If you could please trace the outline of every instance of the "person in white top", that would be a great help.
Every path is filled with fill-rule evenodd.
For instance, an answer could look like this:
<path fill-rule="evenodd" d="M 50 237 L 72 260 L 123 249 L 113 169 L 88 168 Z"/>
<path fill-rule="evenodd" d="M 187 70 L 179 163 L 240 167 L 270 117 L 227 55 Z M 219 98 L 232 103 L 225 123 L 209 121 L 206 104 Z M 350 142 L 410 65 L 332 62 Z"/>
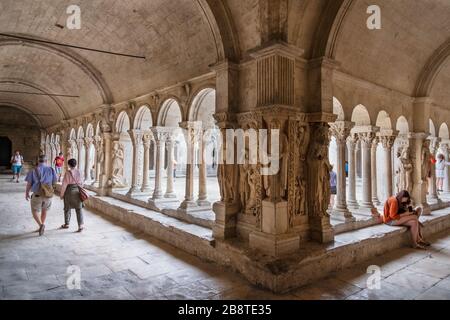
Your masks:
<path fill-rule="evenodd" d="M 16 180 L 16 183 L 19 183 L 20 174 L 23 164 L 23 158 L 19 151 L 20 150 L 16 150 L 14 155 L 11 157 L 11 161 L 10 161 L 12 165 L 13 176 L 12 181 Z"/>
<path fill-rule="evenodd" d="M 445 175 L 445 168 L 446 166 L 450 166 L 450 162 L 446 161 L 444 155 L 440 153 L 437 157 L 437 160 L 435 165 L 436 173 L 436 183 L 437 191 L 443 191 L 443 183 Z"/>

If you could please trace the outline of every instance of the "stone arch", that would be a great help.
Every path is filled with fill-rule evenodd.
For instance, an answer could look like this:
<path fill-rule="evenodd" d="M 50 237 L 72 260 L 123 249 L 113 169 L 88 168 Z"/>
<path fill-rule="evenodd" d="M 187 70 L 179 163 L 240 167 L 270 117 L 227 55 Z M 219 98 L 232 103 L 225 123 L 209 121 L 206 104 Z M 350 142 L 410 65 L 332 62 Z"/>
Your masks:
<path fill-rule="evenodd" d="M 69 139 L 72 140 L 76 140 L 77 137 L 76 132 L 74 128 L 71 128 L 70 130 Z"/>
<path fill-rule="evenodd" d="M 381 130 L 385 129 L 384 130 L 388 129 L 388 130 L 392 129 L 392 124 L 391 119 L 389 115 L 386 111 L 383 110 L 378 113 L 378 114 L 376 122 L 376 126 L 380 128 Z"/>
<path fill-rule="evenodd" d="M 130 136 L 128 132 L 131 128 L 131 123 L 129 115 L 126 111 L 121 111 L 118 115 L 116 120 L 115 127 L 115 131 L 118 136 L 118 142 L 122 145 L 123 149 L 124 156 L 123 163 L 123 173 L 124 183 L 127 190 L 131 182 L 132 173 L 133 157 L 133 147 Z"/>
<path fill-rule="evenodd" d="M 121 133 L 126 132 L 131 128 L 130 125 L 130 118 L 127 112 L 125 111 L 121 111 L 118 115 L 116 119 L 115 126 L 115 130 L 117 133 Z"/>
<path fill-rule="evenodd" d="M 85 135 L 84 130 L 82 126 L 79 126 L 78 130 L 77 131 L 77 139 L 81 139 L 85 137 Z"/>
<path fill-rule="evenodd" d="M 436 137 L 436 128 L 432 119 L 429 119 L 429 132 L 432 137 Z"/>
<path fill-rule="evenodd" d="M 351 121 L 355 123 L 356 126 L 367 126 L 371 125 L 371 121 L 369 113 L 366 107 L 360 104 L 353 109 L 353 111 Z"/>
<path fill-rule="evenodd" d="M 208 87 L 199 90 L 193 97 L 192 101 L 190 104 L 188 114 L 188 121 L 202 121 L 206 125 L 214 125 L 214 120 L 212 116 L 215 113 L 216 91 L 214 88 Z"/>
<path fill-rule="evenodd" d="M 15 108 L 24 112 L 34 119 L 39 127 L 43 128 L 43 125 L 41 120 L 34 114 L 32 112 L 29 107 L 13 102 L 0 99 L 0 103 L 2 106 Z"/>
<path fill-rule="evenodd" d="M 101 136 L 101 121 L 97 121 L 95 131 L 95 136 Z"/>
<path fill-rule="evenodd" d="M 169 98 L 163 102 L 158 112 L 157 124 L 160 126 L 177 127 L 182 120 L 183 122 L 183 112 L 181 107 L 179 103 L 175 98 Z"/>
<path fill-rule="evenodd" d="M 345 119 L 345 115 L 343 107 L 340 101 L 335 97 L 333 97 L 333 113 L 338 116 L 337 117 L 336 121 L 344 121 Z"/>
<path fill-rule="evenodd" d="M 443 139 L 449 139 L 450 137 L 449 133 L 449 129 L 446 123 L 442 123 L 439 129 L 439 137 Z"/>
<path fill-rule="evenodd" d="M 399 134 L 402 135 L 408 134 L 410 132 L 408 120 L 404 116 L 400 116 L 397 120 L 396 125 L 396 130 L 399 131 Z"/>
<path fill-rule="evenodd" d="M 415 91 L 415 97 L 427 97 L 430 95 L 432 87 L 433 87 L 434 81 L 447 60 L 450 56 L 450 39 L 449 39 L 441 45 L 433 54 L 429 59 L 423 68 L 419 77 L 416 84 Z"/>
<path fill-rule="evenodd" d="M 86 137 L 90 137 L 90 138 L 94 137 L 94 129 L 92 124 L 90 123 L 89 123 L 86 128 Z"/>
<path fill-rule="evenodd" d="M 316 33 L 317 34 L 315 43 L 313 45 L 313 57 L 320 57 L 324 56 L 332 59 L 335 57 L 336 47 L 339 42 L 341 28 L 347 15 L 355 2 L 355 0 L 335 0 L 331 1 L 328 1 L 326 6 Z"/>
<path fill-rule="evenodd" d="M 153 125 L 153 120 L 151 111 L 148 105 L 144 105 L 140 107 L 136 113 L 135 118 L 134 116 L 133 127 L 135 129 L 142 129 L 140 130 L 150 129 Z"/>
<path fill-rule="evenodd" d="M 47 94 L 51 93 L 52 92 L 48 89 L 40 85 L 38 85 L 32 82 L 23 80 L 24 79 L 8 78 L 0 78 L 0 84 L 19 84 L 36 90 L 42 93 Z M 69 116 L 66 110 L 65 110 L 63 102 L 58 97 L 52 96 L 47 96 L 48 98 L 52 100 L 57 107 L 60 112 L 62 113 L 64 118 L 68 120 Z"/>
<path fill-rule="evenodd" d="M 8 38 L 4 39 L 0 39 L 0 46 L 26 46 L 44 50 L 71 62 L 80 69 L 93 81 L 99 92 L 103 100 L 103 103 L 108 104 L 112 103 L 113 99 L 111 91 L 106 82 L 102 77 L 100 72 L 87 60 L 72 50 L 66 48 L 62 49 L 42 42 L 36 42 L 36 40 L 44 41 L 48 41 L 47 39 L 37 38 L 34 39 L 17 34 L 16 36 L 21 37 L 21 39 L 14 39 Z"/>

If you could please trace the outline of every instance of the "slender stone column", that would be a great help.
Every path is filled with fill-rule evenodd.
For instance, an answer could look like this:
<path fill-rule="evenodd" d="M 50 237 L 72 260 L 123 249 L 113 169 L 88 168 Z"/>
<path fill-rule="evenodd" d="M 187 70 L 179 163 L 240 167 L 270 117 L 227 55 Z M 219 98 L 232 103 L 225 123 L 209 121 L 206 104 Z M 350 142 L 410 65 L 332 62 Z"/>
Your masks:
<path fill-rule="evenodd" d="M 343 216 L 346 221 L 353 221 L 354 219 L 351 213 L 347 208 L 346 195 L 346 185 L 345 162 L 345 157 L 346 141 L 350 133 L 351 128 L 355 125 L 351 122 L 338 121 L 331 124 L 331 131 L 336 140 L 337 148 L 337 169 L 336 167 L 337 175 L 337 192 L 335 205 L 334 209 L 334 213 L 338 214 Z"/>
<path fill-rule="evenodd" d="M 167 137 L 166 141 L 167 155 L 167 179 L 166 192 L 164 195 L 165 198 L 176 198 L 176 195 L 174 191 L 174 185 L 173 187 L 174 181 L 173 173 L 174 169 L 174 146 L 175 144 L 174 137 L 171 133 Z"/>
<path fill-rule="evenodd" d="M 436 171 L 435 164 L 431 162 L 431 169 L 430 167 L 431 175 L 431 176 L 429 180 L 428 197 L 429 202 L 433 203 L 434 202 L 440 202 L 438 195 L 436 184 Z M 441 139 L 436 137 L 432 137 L 434 138 L 431 138 L 430 149 L 431 154 L 436 158 L 438 150 L 439 142 L 440 144 Z"/>
<path fill-rule="evenodd" d="M 200 152 L 199 159 L 200 163 L 199 164 L 199 191 L 197 203 L 200 206 L 210 207 L 211 203 L 207 199 L 207 175 L 206 158 L 206 154 L 205 156 L 206 151 L 205 144 L 208 142 L 204 139 L 206 130 L 203 133 L 199 142 L 199 154 Z"/>
<path fill-rule="evenodd" d="M 159 127 L 153 127 L 152 130 L 156 145 L 156 155 L 155 178 L 155 186 L 153 194 L 152 199 L 159 199 L 163 198 L 162 183 L 163 168 L 164 158 L 165 136 L 163 132 L 161 131 Z"/>
<path fill-rule="evenodd" d="M 142 131 L 135 129 L 133 129 L 128 131 L 130 137 L 132 142 L 133 149 L 132 172 L 131 186 L 126 195 L 130 197 L 136 194 L 140 193 L 139 178 L 140 154 L 140 150 L 142 146 Z"/>
<path fill-rule="evenodd" d="M 393 195 L 393 181 L 392 158 L 392 149 L 396 136 L 394 135 L 381 135 L 379 138 L 383 148 L 383 155 L 384 171 L 382 171 L 384 178 L 384 184 L 383 189 L 385 190 L 385 194 L 383 196 L 383 201 L 387 200 L 389 197 Z"/>
<path fill-rule="evenodd" d="M 186 210 L 193 207 L 197 207 L 197 204 L 194 200 L 194 196 L 193 192 L 194 186 L 194 165 L 195 147 L 198 137 L 201 128 L 199 124 L 195 122 L 184 122 L 179 125 L 185 130 L 183 130 L 186 141 L 187 147 L 187 153 L 186 176 L 186 182 L 185 197 L 184 201 L 180 205 L 180 209 Z"/>
<path fill-rule="evenodd" d="M 445 166 L 445 176 L 443 186 L 443 192 L 447 194 L 450 193 L 450 171 L 448 167 L 449 166 Z M 440 145 L 440 149 L 443 151 L 443 156 L 444 154 L 445 161 L 449 161 L 449 145 L 447 141 L 443 141 Z"/>
<path fill-rule="evenodd" d="M 348 207 L 352 209 L 358 209 L 359 207 L 358 203 L 356 199 L 356 153 L 357 135 L 353 134 L 348 137 L 347 141 L 348 157 L 348 176 L 349 192 L 347 202 Z"/>
<path fill-rule="evenodd" d="M 379 141 L 378 137 L 375 137 L 372 142 L 371 149 L 371 181 L 372 197 L 372 201 L 375 206 L 381 205 L 380 204 L 380 202 L 378 198 L 378 189 L 377 182 L 378 184 L 377 175 L 377 149 Z"/>
<path fill-rule="evenodd" d="M 152 137 L 152 135 L 151 131 L 147 131 L 143 133 L 143 145 L 144 151 L 143 172 L 143 180 L 141 190 L 142 193 L 150 193 L 151 187 L 149 181 L 149 174 L 150 156 L 150 152 L 149 154 Z"/>
<path fill-rule="evenodd" d="M 84 167 L 82 167 L 83 162 L 84 164 L 85 159 L 82 159 L 82 153 L 81 151 L 84 145 L 84 139 L 77 139 L 77 155 L 78 157 L 77 162 L 78 168 L 83 175 L 84 175 Z"/>
<path fill-rule="evenodd" d="M 413 190 L 412 195 L 415 205 L 423 207 L 423 215 L 430 214 L 431 212 L 426 195 L 427 190 L 426 186 L 430 160 L 429 140 L 427 140 L 429 134 L 424 132 L 415 132 L 410 135 L 410 140 L 411 156 L 413 164 Z"/>
<path fill-rule="evenodd" d="M 104 158 L 103 142 L 101 137 L 99 136 L 95 136 L 94 139 L 94 143 L 96 151 L 95 164 L 95 179 L 93 183 L 94 187 L 100 187 L 101 169 L 103 164 Z"/>
<path fill-rule="evenodd" d="M 371 167 L 371 151 L 372 143 L 375 137 L 375 132 L 364 132 L 358 133 L 359 140 L 361 141 L 362 161 L 362 182 L 363 186 L 362 195 L 362 201 L 359 205 L 363 208 L 374 208 L 372 200 L 372 187 L 371 176 L 372 172 Z"/>
<path fill-rule="evenodd" d="M 84 173 L 85 181 L 89 183 L 91 181 L 90 168 L 91 164 L 91 160 L 90 149 L 93 142 L 93 138 L 89 137 L 87 137 L 83 140 L 85 140 L 85 145 L 84 143 L 85 149 L 85 164 Z"/>

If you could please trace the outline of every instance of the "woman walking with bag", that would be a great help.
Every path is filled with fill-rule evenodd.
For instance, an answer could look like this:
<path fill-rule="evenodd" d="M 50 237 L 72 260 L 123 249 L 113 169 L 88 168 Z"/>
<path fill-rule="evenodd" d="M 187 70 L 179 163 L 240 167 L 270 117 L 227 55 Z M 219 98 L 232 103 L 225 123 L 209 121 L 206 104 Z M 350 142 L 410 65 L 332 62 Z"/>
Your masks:
<path fill-rule="evenodd" d="M 61 193 L 61 197 L 64 201 L 64 210 L 65 224 L 60 227 L 68 230 L 71 216 L 71 209 L 75 209 L 77 217 L 78 226 L 79 226 L 78 232 L 80 232 L 84 229 L 84 225 L 82 209 L 83 205 L 82 199 L 85 192 L 82 188 L 83 184 L 83 180 L 79 171 L 76 167 L 78 162 L 74 159 L 70 159 L 68 162 L 69 170 L 65 173 L 62 184 Z"/>

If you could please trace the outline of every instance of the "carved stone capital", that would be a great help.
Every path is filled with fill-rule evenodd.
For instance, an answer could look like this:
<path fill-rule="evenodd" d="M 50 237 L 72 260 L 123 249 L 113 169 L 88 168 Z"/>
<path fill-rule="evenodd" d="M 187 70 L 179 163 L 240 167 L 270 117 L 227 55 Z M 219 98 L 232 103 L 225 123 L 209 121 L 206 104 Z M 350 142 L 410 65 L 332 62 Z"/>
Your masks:
<path fill-rule="evenodd" d="M 143 142 L 143 133 L 141 130 L 135 129 L 131 129 L 133 130 L 128 130 L 128 132 L 129 134 L 133 145 L 136 146 L 141 145 Z"/>
<path fill-rule="evenodd" d="M 379 138 L 379 142 L 381 143 L 383 148 L 385 149 L 389 149 L 393 147 L 396 137 L 397 136 L 387 135 L 382 135 L 377 138 Z"/>
<path fill-rule="evenodd" d="M 350 136 L 351 130 L 354 126 L 354 122 L 342 121 L 337 121 L 335 122 L 330 124 L 330 131 L 333 137 L 335 137 L 337 143 L 340 144 L 344 144 L 349 136 Z"/>

